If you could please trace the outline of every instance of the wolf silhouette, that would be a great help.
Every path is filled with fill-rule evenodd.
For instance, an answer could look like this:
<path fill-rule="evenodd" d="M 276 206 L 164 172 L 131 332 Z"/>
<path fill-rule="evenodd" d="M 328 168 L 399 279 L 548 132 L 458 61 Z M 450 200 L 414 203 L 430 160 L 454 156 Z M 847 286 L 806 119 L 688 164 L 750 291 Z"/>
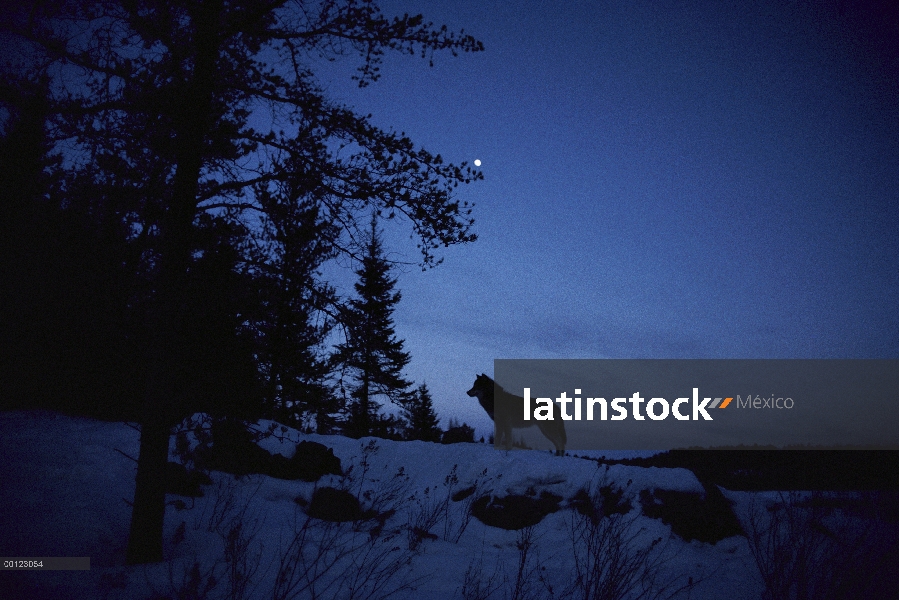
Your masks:
<path fill-rule="evenodd" d="M 564 422 L 560 417 L 558 409 L 554 407 L 554 420 L 537 420 L 525 421 L 523 417 L 523 398 L 508 393 L 485 374 L 477 376 L 472 388 L 466 393 L 470 397 L 477 397 L 481 405 L 495 423 L 496 433 L 495 445 L 509 449 L 512 445 L 512 430 L 537 426 L 541 432 L 556 447 L 556 456 L 563 456 L 567 438 L 564 426 Z M 532 415 L 537 403 L 532 398 Z"/>

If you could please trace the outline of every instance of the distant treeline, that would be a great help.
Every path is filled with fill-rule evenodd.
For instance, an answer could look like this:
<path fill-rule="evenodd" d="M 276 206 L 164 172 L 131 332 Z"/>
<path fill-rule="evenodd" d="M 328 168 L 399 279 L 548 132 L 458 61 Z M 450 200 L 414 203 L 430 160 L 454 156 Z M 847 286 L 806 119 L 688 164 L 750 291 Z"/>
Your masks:
<path fill-rule="evenodd" d="M 645 458 L 599 461 L 608 464 L 624 464 L 644 467 L 683 468 L 691 470 L 703 483 L 719 485 L 730 490 L 756 491 L 769 490 L 866 490 L 899 491 L 899 451 L 892 450 L 784 449 L 738 449 L 685 449 L 673 450 Z"/>

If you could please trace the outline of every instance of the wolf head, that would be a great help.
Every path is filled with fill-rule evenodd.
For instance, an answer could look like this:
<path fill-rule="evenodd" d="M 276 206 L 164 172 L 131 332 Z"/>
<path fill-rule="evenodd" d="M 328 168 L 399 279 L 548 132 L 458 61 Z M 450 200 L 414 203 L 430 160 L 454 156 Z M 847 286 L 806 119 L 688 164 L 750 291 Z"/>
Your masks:
<path fill-rule="evenodd" d="M 490 395 L 492 395 L 494 383 L 492 379 L 485 374 L 482 374 L 477 376 L 475 381 L 471 389 L 466 393 L 470 397 L 476 397 L 480 400 L 485 400 Z"/>
<path fill-rule="evenodd" d="M 472 388 L 467 393 L 468 396 L 478 398 L 480 404 L 492 419 L 494 418 L 494 383 L 492 379 L 485 374 L 482 374 L 477 376 Z"/>

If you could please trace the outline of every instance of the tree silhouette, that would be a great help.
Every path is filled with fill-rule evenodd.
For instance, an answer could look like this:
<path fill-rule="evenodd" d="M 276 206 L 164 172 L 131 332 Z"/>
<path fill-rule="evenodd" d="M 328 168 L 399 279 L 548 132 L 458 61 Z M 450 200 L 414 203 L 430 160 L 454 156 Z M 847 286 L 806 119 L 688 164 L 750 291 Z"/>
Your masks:
<path fill-rule="evenodd" d="M 377 217 L 372 214 L 367 249 L 356 272 L 359 278 L 354 287 L 358 297 L 350 300 L 341 319 L 345 326 L 346 341 L 338 346 L 333 358 L 335 365 L 348 372 L 353 380 L 349 412 L 345 425 L 345 433 L 356 438 L 372 434 L 379 419 L 380 404 L 374 397 L 386 396 L 396 403 L 401 404 L 411 383 L 403 378 L 402 371 L 410 360 L 410 355 L 403 350 L 403 341 L 396 338 L 392 315 L 395 305 L 401 300 L 401 293 L 393 290 L 398 280 L 390 276 L 391 266 L 384 256 L 381 238 L 377 228 Z"/>
<path fill-rule="evenodd" d="M 131 292 L 134 279 L 125 266 L 131 261 L 115 221 L 99 210 L 93 210 L 72 180 L 64 203 L 54 191 L 60 187 L 59 157 L 49 156 L 52 144 L 44 128 L 50 112 L 46 78 L 26 79 L 1 84 L 0 111 L 7 111 L 0 123 L 0 286 L 0 403 L 4 406 L 61 409 L 112 419 L 132 419 L 134 401 L 127 384 L 133 380 L 137 335 L 128 335 Z"/>
<path fill-rule="evenodd" d="M 338 224 L 335 229 L 321 228 L 317 234 L 341 253 L 358 256 L 359 217 L 379 208 L 408 221 L 421 248 L 423 267 L 437 265 L 436 248 L 473 240 L 469 207 L 452 199 L 453 188 L 481 177 L 479 173 L 418 148 L 407 137 L 374 127 L 366 118 L 330 100 L 319 85 L 307 57 L 355 55 L 362 59 L 355 78 L 361 87 L 376 81 L 382 55 L 389 50 L 433 58 L 435 50 L 476 51 L 483 47 L 470 36 L 456 35 L 412 15 L 388 19 L 368 0 L 325 0 L 318 2 L 187 0 L 175 3 L 158 0 L 87 0 L 6 7 L 1 26 L 11 57 L 0 68 L 0 102 L 15 103 L 18 98 L 8 90 L 41 75 L 49 79 L 47 132 L 60 159 L 55 170 L 63 180 L 57 189 L 62 196 L 75 189 L 92 217 L 100 215 L 127 243 L 130 258 L 124 261 L 141 293 L 124 303 L 138 308 L 144 355 L 136 391 L 141 438 L 127 560 L 130 564 L 161 561 L 165 495 L 164 479 L 171 426 L 197 408 L 188 390 L 201 386 L 201 369 L 216 363 L 217 349 L 196 343 L 205 330 L 235 340 L 227 358 L 243 365 L 250 355 L 240 336 L 247 336 L 246 321 L 232 311 L 242 306 L 246 257 L 228 253 L 207 238 L 220 234 L 266 244 L 263 225 L 271 216 L 256 194 L 304 172 L 310 186 L 294 200 L 316 199 L 322 222 Z M 229 297 L 229 315 L 203 303 L 212 305 L 224 294 Z M 200 265 L 212 248 L 215 261 Z M 219 276 L 232 282 L 217 286 Z M 221 411 L 242 409 L 226 404 Z"/>
<path fill-rule="evenodd" d="M 328 314 L 335 314 L 337 301 L 333 288 L 321 281 L 320 266 L 337 252 L 329 242 L 336 226 L 322 220 L 319 204 L 313 199 L 302 196 L 304 190 L 294 182 L 286 182 L 276 192 L 269 188 L 260 188 L 256 195 L 270 217 L 266 224 L 267 238 L 275 248 L 267 247 L 257 255 L 259 288 L 263 291 L 263 313 L 256 326 L 263 339 L 259 345 L 260 367 L 265 373 L 267 412 L 270 418 L 303 428 L 313 416 L 319 433 L 330 433 L 334 418 L 340 407 L 328 381 L 331 370 L 324 349 L 325 341 L 335 322 Z"/>
<path fill-rule="evenodd" d="M 406 439 L 439 442 L 442 436 L 442 432 L 439 426 L 439 421 L 433 407 L 433 402 L 426 384 L 422 383 L 414 392 L 404 404 L 404 412 L 408 423 Z"/>
<path fill-rule="evenodd" d="M 448 429 L 442 434 L 441 443 L 445 444 L 464 443 L 474 443 L 474 429 L 465 423 L 460 423 L 455 418 L 451 418 Z"/>

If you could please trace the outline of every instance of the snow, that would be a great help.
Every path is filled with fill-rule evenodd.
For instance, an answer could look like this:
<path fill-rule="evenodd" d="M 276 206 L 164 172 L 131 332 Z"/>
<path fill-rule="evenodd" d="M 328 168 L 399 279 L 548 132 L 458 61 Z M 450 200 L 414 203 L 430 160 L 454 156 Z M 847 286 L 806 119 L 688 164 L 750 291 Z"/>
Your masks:
<path fill-rule="evenodd" d="M 209 598 L 229 597 L 227 541 L 250 538 L 243 564 L 254 569 L 238 597 L 272 598 L 277 569 L 297 531 L 304 534 L 305 573 L 323 564 L 333 543 L 333 572 L 341 575 L 326 589 L 328 575 L 318 582 L 320 598 L 348 597 L 351 575 L 364 580 L 365 568 L 394 566 L 396 571 L 384 591 L 399 587 L 396 598 L 462 598 L 464 584 L 471 597 L 473 576 L 479 572 L 482 586 L 492 581 L 495 598 L 511 597 L 518 573 L 522 546 L 529 548 L 524 589 L 533 597 L 548 597 L 547 584 L 557 591 L 574 581 L 574 538 L 579 515 L 565 507 L 534 526 L 530 546 L 521 531 L 505 531 L 465 517 L 466 501 L 447 501 L 452 492 L 474 485 L 478 495 L 532 494 L 547 491 L 569 500 L 579 489 L 604 483 L 625 489 L 635 506 L 629 515 L 634 544 L 646 546 L 661 537 L 659 582 L 697 580 L 688 597 L 758 598 L 762 591 L 745 537 L 730 537 L 713 545 L 680 540 L 662 521 L 642 516 L 636 499 L 640 490 L 653 488 L 702 492 L 702 486 L 689 470 L 622 466 L 600 467 L 594 461 L 533 451 L 498 451 L 486 444 L 440 444 L 308 435 L 274 425 L 283 439 L 268 437 L 259 442 L 266 449 L 290 457 L 297 441 L 308 440 L 326 444 L 350 471 L 346 477 L 327 475 L 315 484 L 256 475 L 239 478 L 215 471 L 203 498 L 167 497 L 165 563 L 128 567 L 124 563 L 134 479 L 139 433 L 131 426 L 37 411 L 0 413 L 0 552 L 5 556 L 90 556 L 91 571 L 0 572 L 0 596 L 31 598 L 126 598 L 177 597 L 178 589 L 188 588 L 194 564 L 200 581 L 217 580 Z M 383 511 L 394 510 L 379 536 L 364 528 L 309 519 L 295 498 L 309 499 L 317 485 L 344 488 Z M 410 526 L 433 514 L 438 516 L 429 530 L 437 539 L 425 538 L 412 549 Z M 269 430 L 270 422 L 259 422 L 256 429 Z"/>

